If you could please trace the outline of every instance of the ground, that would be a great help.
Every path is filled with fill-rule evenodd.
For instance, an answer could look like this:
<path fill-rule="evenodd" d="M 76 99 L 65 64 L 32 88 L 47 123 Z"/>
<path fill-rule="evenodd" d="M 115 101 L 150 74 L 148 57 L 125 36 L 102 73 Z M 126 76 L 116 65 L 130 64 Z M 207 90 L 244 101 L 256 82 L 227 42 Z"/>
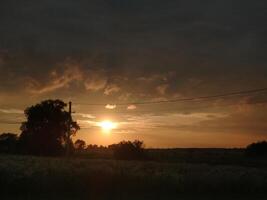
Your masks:
<path fill-rule="evenodd" d="M 183 160 L 183 155 L 187 155 L 184 150 L 176 150 L 172 160 L 169 150 L 161 151 L 154 151 L 149 155 L 158 155 L 159 159 L 163 154 L 170 155 L 169 158 L 145 161 L 120 161 L 111 159 L 67 158 L 57 158 L 22 156 L 0 155 L 0 173 L 1 199 L 77 199 L 178 199 L 202 199 L 261 199 L 267 192 L 267 167 L 265 164 L 265 160 L 260 162 L 251 160 L 235 162 L 230 162 L 237 154 L 240 158 L 240 151 L 234 151 L 222 154 L 228 157 L 233 156 L 224 162 L 217 152 L 217 162 L 208 162 L 213 155 L 214 150 L 211 150 L 209 155 L 206 151 L 205 156 L 210 155 L 209 159 L 203 156 L 197 150 L 198 158 L 193 158 L 191 150 L 186 150 L 192 155 L 187 161 Z M 180 157 L 176 155 L 180 153 Z"/>

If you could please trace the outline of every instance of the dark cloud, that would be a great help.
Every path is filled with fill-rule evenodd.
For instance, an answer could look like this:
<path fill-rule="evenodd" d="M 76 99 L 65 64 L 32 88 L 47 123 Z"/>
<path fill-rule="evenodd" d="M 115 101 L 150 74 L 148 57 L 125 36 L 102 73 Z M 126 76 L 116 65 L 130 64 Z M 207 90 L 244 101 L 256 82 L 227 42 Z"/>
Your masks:
<path fill-rule="evenodd" d="M 266 61 L 265 56 L 266 48 L 266 6 L 263 0 L 252 3 L 248 1 L 174 1 L 170 0 L 166 2 L 149 0 L 129 2 L 114 0 L 87 1 L 83 0 L 75 1 L 47 1 L 37 2 L 32 0 L 25 2 L 13 0 L 3 0 L 1 4 L 1 26 L 3 30 L 0 34 L 0 48 L 8 51 L 12 58 L 5 62 L 5 75 L 2 79 L 3 84 L 11 88 L 22 84 L 8 81 L 19 79 L 23 76 L 37 77 L 42 79 L 54 69 L 57 63 L 62 62 L 69 57 L 80 62 L 91 62 L 81 66 L 85 71 L 89 68 L 98 68 L 109 71 L 108 76 L 118 73 L 123 76 L 132 76 L 148 78 L 172 71 L 176 72 L 176 79 L 171 79 L 169 91 L 181 90 L 178 85 L 184 85 L 191 79 L 202 81 L 206 88 L 215 84 L 219 86 L 227 81 L 229 86 L 238 88 L 242 85 L 248 86 L 256 78 L 262 80 L 266 77 Z M 158 83 L 154 88 L 169 83 Z M 249 72 L 250 77 L 246 77 Z"/>

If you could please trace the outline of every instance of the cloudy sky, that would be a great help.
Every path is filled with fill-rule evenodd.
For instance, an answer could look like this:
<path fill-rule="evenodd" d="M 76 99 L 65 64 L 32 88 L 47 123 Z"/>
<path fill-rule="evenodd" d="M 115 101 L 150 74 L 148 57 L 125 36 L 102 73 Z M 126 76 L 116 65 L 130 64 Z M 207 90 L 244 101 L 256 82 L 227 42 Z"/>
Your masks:
<path fill-rule="evenodd" d="M 144 141 L 148 147 L 239 147 L 255 141 L 267 139 L 267 93 L 260 93 L 200 101 L 137 105 L 130 102 L 152 102 L 212 95 L 267 87 L 267 3 L 263 0 L 252 1 L 246 0 L 164 0 L 47 0 L 43 1 L 31 0 L 0 0 L 0 132 L 14 132 L 19 134 L 20 122 L 24 120 L 23 109 L 44 99 L 55 98 L 73 102 L 74 116 L 82 128 L 75 138 L 83 138 L 89 143 L 106 145 L 123 140 L 139 139 Z M 104 120 L 110 120 L 117 123 L 117 128 L 105 135 L 97 123 Z"/>

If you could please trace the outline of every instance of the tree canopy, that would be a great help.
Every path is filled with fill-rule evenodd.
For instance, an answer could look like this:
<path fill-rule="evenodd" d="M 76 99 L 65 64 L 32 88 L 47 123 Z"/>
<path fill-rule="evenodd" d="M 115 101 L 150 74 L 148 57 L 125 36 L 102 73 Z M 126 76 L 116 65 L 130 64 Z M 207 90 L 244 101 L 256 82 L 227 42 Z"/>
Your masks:
<path fill-rule="evenodd" d="M 117 144 L 109 145 L 109 148 L 113 150 L 114 156 L 116 159 L 129 160 L 142 160 L 147 159 L 146 153 L 144 148 L 144 144 L 142 141 L 136 140 L 132 142 L 130 141 L 123 141 Z"/>
<path fill-rule="evenodd" d="M 66 150 L 68 135 L 68 131 L 70 128 L 70 136 L 74 135 L 80 128 L 78 124 L 72 118 L 68 111 L 64 111 L 67 104 L 60 100 L 45 100 L 40 103 L 33 106 L 29 107 L 25 110 L 26 121 L 22 123 L 21 128 L 22 132 L 19 139 L 19 143 L 22 151 L 25 153 L 37 155 L 57 155 L 62 154 Z"/>

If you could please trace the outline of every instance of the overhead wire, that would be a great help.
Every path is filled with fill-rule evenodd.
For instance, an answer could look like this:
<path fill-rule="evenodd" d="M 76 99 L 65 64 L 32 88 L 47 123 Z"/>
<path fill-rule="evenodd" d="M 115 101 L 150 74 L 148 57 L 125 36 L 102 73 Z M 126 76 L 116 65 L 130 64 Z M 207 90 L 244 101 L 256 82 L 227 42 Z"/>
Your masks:
<path fill-rule="evenodd" d="M 197 102 L 202 102 L 207 100 L 220 99 L 224 99 L 228 97 L 241 96 L 252 96 L 253 94 L 267 92 L 267 88 L 262 88 L 258 89 L 248 90 L 239 91 L 224 93 L 213 95 L 202 96 L 187 98 L 182 98 L 169 100 L 153 101 L 146 101 L 132 102 L 118 103 L 114 103 L 114 105 L 118 106 L 139 105 L 160 104 L 165 103 L 186 102 L 190 101 Z M 77 105 L 96 106 L 105 106 L 108 104 L 97 104 L 85 103 L 73 102 Z M 114 109 L 114 113 L 119 114 L 132 114 L 136 113 L 136 110 L 128 110 L 128 112 L 115 111 L 115 109 Z M 16 124 L 21 124 L 21 122 L 4 121 L 0 121 L 0 124 L 11 124 L 9 125 Z M 236 105 L 236 103 L 232 103 L 229 105 L 216 105 L 216 107 L 229 106 Z M 262 101 L 264 102 L 252 103 L 255 104 L 266 104 L 267 102 L 267 101 Z M 248 103 L 246 103 L 238 103 L 238 105 L 244 105 Z M 103 111 L 95 111 L 98 113 L 106 113 Z M 193 107 L 186 107 L 189 109 L 196 109 Z M 170 110 L 171 109 L 163 109 L 165 110 L 162 109 L 159 111 Z M 143 110 L 140 112 L 147 112 L 149 111 Z M 106 111 L 112 112 L 113 110 L 108 110 Z M 199 107 L 201 108 L 205 108 L 206 106 L 204 107 Z"/>
<path fill-rule="evenodd" d="M 172 99 L 168 100 L 152 101 L 142 101 L 134 102 L 116 103 L 112 103 L 112 105 L 120 106 L 133 105 L 142 105 L 153 104 L 172 103 L 178 102 L 195 101 L 200 101 L 210 99 L 215 99 L 229 97 L 234 96 L 247 95 L 264 92 L 267 92 L 267 88 L 261 88 L 259 89 L 247 90 L 232 92 L 225 93 L 213 95 L 202 96 L 186 98 Z M 98 104 L 92 103 L 88 103 L 82 102 L 84 103 L 78 102 L 73 102 L 77 104 L 77 105 L 96 106 L 105 106 L 109 104 L 111 103 L 105 103 Z"/>

